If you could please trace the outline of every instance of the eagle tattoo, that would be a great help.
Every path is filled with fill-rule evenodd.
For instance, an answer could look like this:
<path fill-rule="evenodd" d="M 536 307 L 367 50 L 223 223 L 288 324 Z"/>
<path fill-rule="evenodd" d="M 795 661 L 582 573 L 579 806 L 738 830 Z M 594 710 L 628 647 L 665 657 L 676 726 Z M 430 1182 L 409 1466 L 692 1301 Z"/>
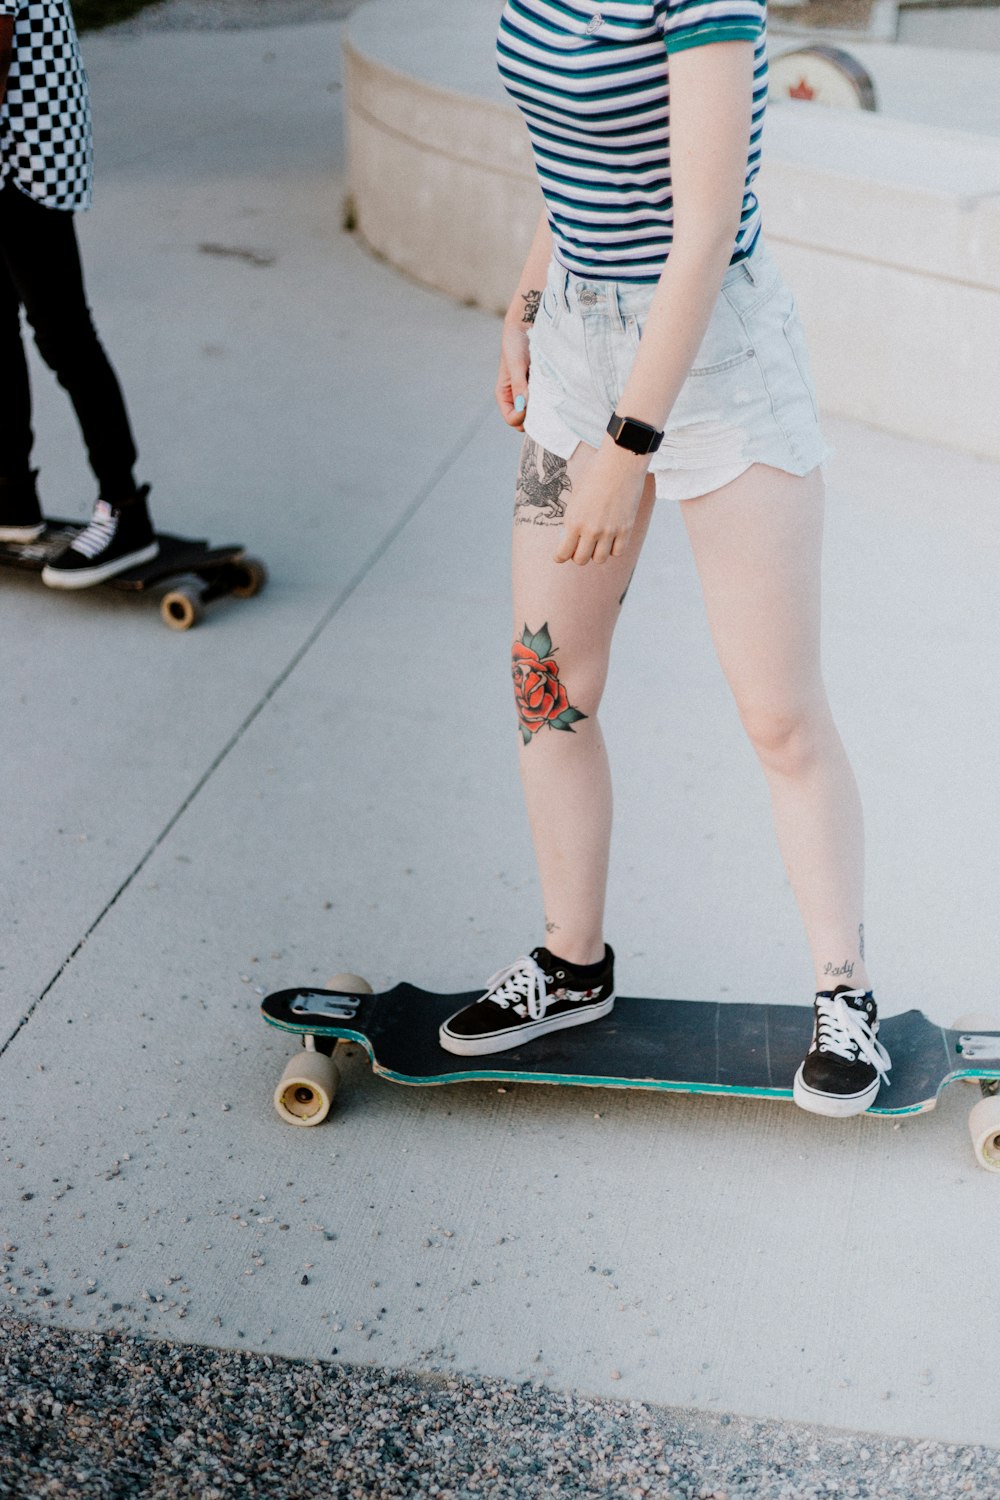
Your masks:
<path fill-rule="evenodd" d="M 518 475 L 515 508 L 515 520 L 538 524 L 554 523 L 563 520 L 567 502 L 562 496 L 572 488 L 566 461 L 544 449 L 532 439 L 526 438 L 523 446 Z M 533 516 L 529 515 L 532 510 L 537 513 Z"/>

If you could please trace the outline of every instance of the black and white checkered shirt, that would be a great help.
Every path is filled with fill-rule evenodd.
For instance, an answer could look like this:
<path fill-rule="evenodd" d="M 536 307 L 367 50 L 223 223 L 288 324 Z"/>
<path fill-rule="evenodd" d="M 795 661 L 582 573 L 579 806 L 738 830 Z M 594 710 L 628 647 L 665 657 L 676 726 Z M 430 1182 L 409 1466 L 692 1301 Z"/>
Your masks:
<path fill-rule="evenodd" d="M 0 16 L 14 16 L 13 56 L 0 121 L 0 184 L 11 178 L 21 190 L 46 207 L 65 210 L 87 209 L 91 200 L 92 148 L 88 81 L 81 58 L 69 0 L 0 0 Z"/>

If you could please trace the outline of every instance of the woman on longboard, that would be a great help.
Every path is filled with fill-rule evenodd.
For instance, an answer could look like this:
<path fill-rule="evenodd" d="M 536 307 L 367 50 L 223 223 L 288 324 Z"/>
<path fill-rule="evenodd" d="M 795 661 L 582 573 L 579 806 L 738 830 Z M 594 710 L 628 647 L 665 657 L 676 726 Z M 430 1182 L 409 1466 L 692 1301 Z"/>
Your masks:
<path fill-rule="evenodd" d="M 681 503 L 718 656 L 770 788 L 777 837 L 807 933 L 816 975 L 814 1039 L 793 1083 L 797 1103 L 820 1114 L 851 1115 L 872 1104 L 888 1066 L 864 962 L 862 813 L 855 781 L 829 708 L 820 668 L 819 631 L 824 446 L 796 306 L 762 240 L 760 207 L 754 193 L 766 96 L 765 10 L 756 0 L 506 0 L 498 36 L 499 72 L 528 125 L 545 206 L 504 324 L 496 396 L 505 421 L 524 432 L 515 503 L 513 675 L 524 784 L 545 902 L 546 942 L 495 975 L 481 998 L 441 1026 L 441 1045 L 459 1055 L 484 1056 L 607 1014 L 614 1004 L 613 955 L 602 934 L 611 816 L 611 782 L 598 715 L 614 627 L 657 499 Z"/>

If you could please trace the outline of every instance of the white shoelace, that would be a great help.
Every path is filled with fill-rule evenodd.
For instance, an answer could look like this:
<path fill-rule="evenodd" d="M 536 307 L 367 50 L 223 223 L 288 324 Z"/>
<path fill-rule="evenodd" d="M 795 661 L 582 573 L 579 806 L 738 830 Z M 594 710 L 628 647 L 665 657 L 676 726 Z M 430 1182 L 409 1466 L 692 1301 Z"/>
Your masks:
<path fill-rule="evenodd" d="M 544 971 L 531 956 L 522 956 L 508 967 L 497 972 L 487 983 L 483 1000 L 488 1000 L 504 1008 L 511 1008 L 522 1016 L 526 1014 L 534 1021 L 544 1018 L 547 1000 L 546 976 Z"/>
<path fill-rule="evenodd" d="M 834 997 L 816 997 L 816 1048 L 837 1055 L 849 1062 L 855 1062 L 860 1057 L 875 1069 L 880 1078 L 888 1084 L 887 1074 L 891 1066 L 889 1054 L 873 1033 L 865 1014 L 846 1004 L 849 996 L 863 999 L 864 991 L 844 992 Z"/>
<path fill-rule="evenodd" d="M 106 549 L 114 539 L 118 524 L 118 517 L 112 507 L 103 501 L 98 501 L 95 506 L 94 514 L 92 520 L 73 542 L 71 549 L 89 559 Z"/>

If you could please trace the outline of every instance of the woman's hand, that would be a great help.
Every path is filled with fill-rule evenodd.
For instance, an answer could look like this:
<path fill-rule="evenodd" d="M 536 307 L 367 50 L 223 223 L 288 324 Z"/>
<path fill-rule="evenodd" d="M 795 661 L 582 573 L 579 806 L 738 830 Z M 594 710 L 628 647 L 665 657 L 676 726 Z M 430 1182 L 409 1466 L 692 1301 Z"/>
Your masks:
<path fill-rule="evenodd" d="M 525 322 L 521 313 L 513 306 L 504 319 L 499 369 L 495 391 L 497 404 L 505 422 L 512 427 L 519 428 L 523 426 L 528 395 L 528 377 L 530 360 L 528 334 L 530 325 Z"/>
<path fill-rule="evenodd" d="M 574 487 L 565 518 L 563 540 L 553 559 L 558 563 L 570 561 L 582 566 L 591 561 L 601 563 L 624 554 L 628 546 L 648 468 L 646 455 L 635 455 L 606 438 L 589 466 Z"/>

